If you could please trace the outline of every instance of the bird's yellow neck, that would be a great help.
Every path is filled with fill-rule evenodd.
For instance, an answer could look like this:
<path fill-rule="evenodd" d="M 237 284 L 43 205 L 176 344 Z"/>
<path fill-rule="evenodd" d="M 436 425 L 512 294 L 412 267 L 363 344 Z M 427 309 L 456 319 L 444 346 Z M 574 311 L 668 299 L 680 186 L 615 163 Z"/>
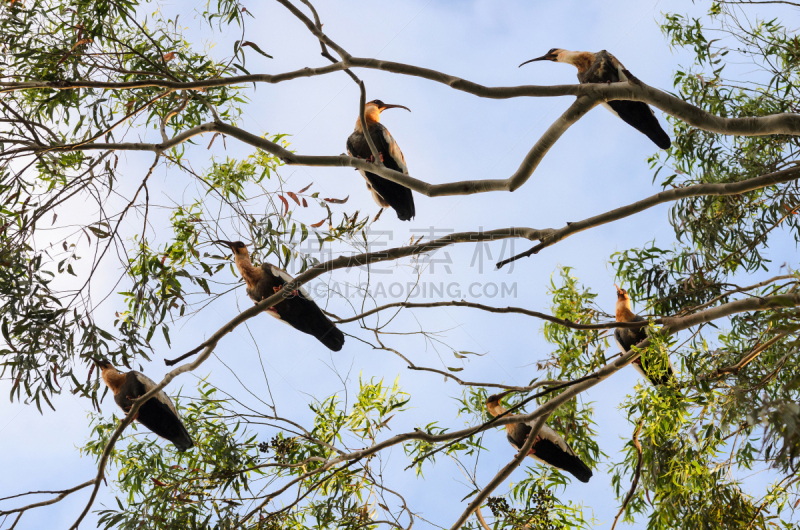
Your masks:
<path fill-rule="evenodd" d="M 253 266 L 249 254 L 244 252 L 242 253 L 238 253 L 234 255 L 235 262 L 237 269 L 249 288 L 254 287 L 260 280 L 263 272 L 260 267 Z"/>
<path fill-rule="evenodd" d="M 365 107 L 365 120 L 368 126 L 374 123 L 378 123 L 380 116 L 380 112 L 377 106 L 369 104 Z M 361 125 L 360 116 L 356 123 L 356 131 L 363 132 L 363 129 Z"/>
<path fill-rule="evenodd" d="M 110 367 L 102 370 L 101 376 L 106 385 L 111 389 L 112 393 L 116 394 L 125 382 L 126 378 L 126 374 L 120 373 L 116 368 Z"/>
<path fill-rule="evenodd" d="M 507 411 L 498 401 L 487 402 L 487 409 L 490 414 L 495 417 L 499 416 Z M 513 435 L 518 424 L 508 424 L 504 427 L 506 427 L 507 431 Z"/>
<path fill-rule="evenodd" d="M 595 54 L 590 52 L 561 51 L 558 56 L 557 60 L 559 62 L 571 64 L 578 69 L 579 73 L 583 73 L 591 67 L 595 60 Z"/>
<path fill-rule="evenodd" d="M 631 321 L 635 318 L 635 314 L 632 312 L 629 298 L 618 298 L 615 311 L 616 321 L 621 322 L 627 322 Z"/>

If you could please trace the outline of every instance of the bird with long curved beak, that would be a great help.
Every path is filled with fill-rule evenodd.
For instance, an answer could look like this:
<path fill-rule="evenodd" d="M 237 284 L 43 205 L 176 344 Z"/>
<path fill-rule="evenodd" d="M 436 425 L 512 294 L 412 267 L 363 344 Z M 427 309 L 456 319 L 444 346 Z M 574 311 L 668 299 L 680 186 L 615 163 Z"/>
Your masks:
<path fill-rule="evenodd" d="M 283 301 L 265 311 L 270 315 L 304 333 L 312 335 L 332 351 L 341 351 L 345 340 L 344 335 L 322 311 L 302 287 L 293 291 Z M 232 251 L 236 267 L 246 283 L 248 296 L 257 303 L 273 295 L 282 289 L 285 284 L 295 281 L 288 273 L 266 262 L 259 266 L 253 265 L 246 245 L 242 241 L 233 242 L 217 239 L 214 243 L 226 246 Z"/>
<path fill-rule="evenodd" d="M 182 421 L 174 405 L 165 392 L 161 390 L 156 395 L 145 402 L 139 409 L 134 419 L 159 436 L 171 442 L 181 451 L 185 451 L 194 445 L 192 438 Z M 93 358 L 95 365 L 100 369 L 102 379 L 112 392 L 114 396 L 114 400 L 123 411 L 129 411 L 134 400 L 144 395 L 155 387 L 156 383 L 142 373 L 135 371 L 124 373 L 119 372 L 111 363 L 104 359 Z"/>
<path fill-rule="evenodd" d="M 373 100 L 365 105 L 365 119 L 370 137 L 378 151 L 381 161 L 385 167 L 405 174 L 409 173 L 402 153 L 397 143 L 384 125 L 380 123 L 380 114 L 385 110 L 393 108 L 401 108 L 410 111 L 407 107 L 401 105 L 387 104 L 379 100 Z M 411 220 L 415 215 L 415 207 L 412 192 L 409 188 L 386 179 L 376 174 L 358 169 L 361 174 L 367 182 L 367 187 L 371 192 L 374 200 L 382 208 L 392 207 L 401 221 Z M 358 119 L 354 131 L 347 140 L 347 152 L 351 156 L 373 161 L 373 155 L 366 138 L 360 119 Z"/>
<path fill-rule="evenodd" d="M 605 50 L 596 53 L 568 51 L 558 48 L 553 48 L 544 55 L 524 62 L 518 66 L 538 61 L 550 61 L 571 64 L 578 69 L 578 79 L 581 84 L 599 83 L 625 82 L 636 78 L 612 55 Z M 649 138 L 661 149 L 668 149 L 671 145 L 671 140 L 658 121 L 651 108 L 645 102 L 622 100 L 616 100 L 601 103 L 604 107 Z"/>
<path fill-rule="evenodd" d="M 666 366 L 661 370 L 643 365 L 641 356 L 631 363 L 638 372 L 654 385 L 663 385 L 671 381 L 675 376 L 674 368 L 667 356 Z M 618 346 L 622 353 L 626 353 L 635 345 L 647 338 L 646 325 L 638 328 L 615 328 L 614 336 Z M 617 292 L 617 300 L 615 310 L 615 317 L 617 322 L 645 322 L 644 318 L 633 313 L 631 309 L 631 301 L 628 292 L 615 284 Z"/>
<path fill-rule="evenodd" d="M 592 471 L 576 454 L 562 437 L 547 425 L 542 425 L 534 443 L 527 455 L 542 463 L 552 466 L 572 474 L 580 481 L 586 483 L 592 476 Z M 512 446 L 519 451 L 524 445 L 532 430 L 535 420 L 525 423 L 514 423 L 506 425 L 507 439 Z M 506 408 L 502 406 L 501 399 L 511 391 L 491 396 L 487 399 L 486 405 L 488 413 L 495 417 L 507 412 Z M 506 416 L 513 416 L 513 414 L 506 414 Z"/>

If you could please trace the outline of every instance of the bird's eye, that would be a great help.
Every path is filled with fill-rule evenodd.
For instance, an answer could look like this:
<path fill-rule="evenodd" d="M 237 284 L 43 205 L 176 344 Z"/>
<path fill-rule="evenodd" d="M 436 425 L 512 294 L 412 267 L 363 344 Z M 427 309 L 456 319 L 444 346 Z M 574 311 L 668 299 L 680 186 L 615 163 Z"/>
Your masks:
<path fill-rule="evenodd" d="M 548 54 L 553 54 L 559 49 L 553 48 L 548 51 Z"/>

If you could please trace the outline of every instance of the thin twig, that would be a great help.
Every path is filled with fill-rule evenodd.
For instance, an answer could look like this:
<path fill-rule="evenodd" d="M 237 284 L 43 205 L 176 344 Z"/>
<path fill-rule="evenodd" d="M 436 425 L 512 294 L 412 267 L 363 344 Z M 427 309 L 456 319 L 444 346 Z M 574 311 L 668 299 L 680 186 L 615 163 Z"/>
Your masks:
<path fill-rule="evenodd" d="M 632 438 L 632 442 L 637 452 L 637 462 L 634 477 L 629 491 L 626 496 L 620 509 L 613 522 L 611 530 L 614 530 L 619 519 L 625 510 L 628 504 L 632 498 L 638 485 L 641 473 L 642 463 L 642 448 L 638 438 L 640 432 L 643 425 L 644 417 L 639 422 Z"/>

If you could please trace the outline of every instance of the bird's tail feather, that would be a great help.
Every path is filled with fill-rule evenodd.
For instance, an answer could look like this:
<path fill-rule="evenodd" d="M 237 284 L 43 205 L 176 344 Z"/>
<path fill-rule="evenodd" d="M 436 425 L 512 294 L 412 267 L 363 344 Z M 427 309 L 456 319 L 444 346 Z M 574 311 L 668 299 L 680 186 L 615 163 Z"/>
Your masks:
<path fill-rule="evenodd" d="M 175 437 L 175 439 L 171 440 L 176 447 L 180 451 L 184 451 L 189 449 L 195 445 L 192 439 L 190 434 L 186 428 L 181 421 L 181 429 L 182 431 L 179 436 Z"/>
<path fill-rule="evenodd" d="M 345 339 L 344 334 L 332 323 L 330 323 L 330 327 L 316 338 L 332 351 L 340 351 L 344 345 Z"/>

